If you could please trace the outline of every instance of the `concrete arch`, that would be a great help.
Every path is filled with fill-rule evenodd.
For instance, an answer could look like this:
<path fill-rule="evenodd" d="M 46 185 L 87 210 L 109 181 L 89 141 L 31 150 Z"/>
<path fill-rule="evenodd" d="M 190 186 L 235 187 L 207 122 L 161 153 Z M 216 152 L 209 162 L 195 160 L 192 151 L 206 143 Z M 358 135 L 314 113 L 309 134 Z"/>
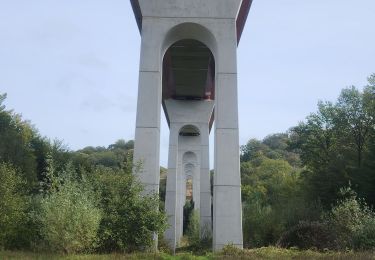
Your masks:
<path fill-rule="evenodd" d="M 181 40 L 187 39 L 191 39 L 199 41 L 206 45 L 211 51 L 216 61 L 217 59 L 217 52 L 218 48 L 216 39 L 213 33 L 207 28 L 197 23 L 184 22 L 173 27 L 167 32 L 163 43 L 162 44 L 161 53 L 163 58 L 167 50 L 172 44 Z"/>
<path fill-rule="evenodd" d="M 183 164 L 188 164 L 188 163 L 192 165 L 196 164 L 197 162 L 197 158 L 198 158 L 196 154 L 196 153 L 189 151 L 183 154 L 182 160 Z"/>
<path fill-rule="evenodd" d="M 180 136 L 200 136 L 201 132 L 198 126 L 191 124 L 187 125 L 185 125 L 180 128 L 178 132 Z"/>
<path fill-rule="evenodd" d="M 195 169 L 195 164 L 194 164 L 190 162 L 189 162 L 184 165 L 184 169 L 185 175 L 192 177 L 193 177 Z"/>

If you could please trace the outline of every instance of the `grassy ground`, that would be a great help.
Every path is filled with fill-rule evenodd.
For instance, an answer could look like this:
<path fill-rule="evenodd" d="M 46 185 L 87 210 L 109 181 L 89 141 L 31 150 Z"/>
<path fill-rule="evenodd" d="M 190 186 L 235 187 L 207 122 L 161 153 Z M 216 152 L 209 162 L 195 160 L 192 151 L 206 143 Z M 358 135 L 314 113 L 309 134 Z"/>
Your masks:
<path fill-rule="evenodd" d="M 229 248 L 225 250 L 222 253 L 213 255 L 211 252 L 203 256 L 195 256 L 190 253 L 180 253 L 174 256 L 162 253 L 152 254 L 138 254 L 124 255 L 120 254 L 98 255 L 57 255 L 44 253 L 44 254 L 21 252 L 14 252 L 6 251 L 0 252 L 0 259 L 3 260 L 11 259 L 50 260 L 56 259 L 67 260 L 84 260 L 88 259 L 99 260 L 141 259 L 180 260 L 197 259 L 195 260 L 216 259 L 362 259 L 375 259 L 375 252 L 318 252 L 309 250 L 305 251 L 302 251 L 290 249 L 282 249 L 271 247 L 263 248 L 243 250 L 242 251 Z"/>

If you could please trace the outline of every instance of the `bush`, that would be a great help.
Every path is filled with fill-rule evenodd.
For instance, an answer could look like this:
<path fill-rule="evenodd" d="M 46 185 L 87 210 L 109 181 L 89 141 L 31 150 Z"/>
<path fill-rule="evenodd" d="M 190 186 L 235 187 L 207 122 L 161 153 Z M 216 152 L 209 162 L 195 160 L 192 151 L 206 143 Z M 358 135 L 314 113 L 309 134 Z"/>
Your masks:
<path fill-rule="evenodd" d="M 190 220 L 193 215 L 194 208 L 195 204 L 193 200 L 186 200 L 186 202 L 183 208 L 183 235 L 186 235 L 187 231 L 188 228 L 190 224 Z"/>
<path fill-rule="evenodd" d="M 40 206 L 39 219 L 41 227 L 40 231 L 46 246 L 49 250 L 67 253 L 72 253 L 86 251 L 90 250 L 94 247 L 101 218 L 101 213 L 95 204 L 95 197 L 89 185 L 84 181 L 79 181 L 74 170 L 68 164 L 66 172 L 58 173 L 61 177 L 56 181 L 56 176 L 52 177 L 55 185 L 40 201 Z"/>
<path fill-rule="evenodd" d="M 328 212 L 322 215 L 320 222 L 301 222 L 284 233 L 279 240 L 277 244 L 281 247 L 296 247 L 303 249 L 315 248 L 320 250 L 325 249 L 346 249 L 367 250 L 375 248 L 375 214 L 367 204 L 362 200 L 357 198 L 357 194 L 349 187 L 340 190 L 341 200 L 338 200 L 336 205 Z"/>
<path fill-rule="evenodd" d="M 192 210 L 188 219 L 188 222 L 185 234 L 188 242 L 188 246 L 179 248 L 179 251 L 183 252 L 184 251 L 190 251 L 194 253 L 199 255 L 203 255 L 208 252 L 212 251 L 212 236 L 211 227 L 207 226 L 201 227 L 200 222 L 200 215 L 198 210 Z"/>
<path fill-rule="evenodd" d="M 280 236 L 284 230 L 284 225 L 283 221 L 272 206 L 268 205 L 264 206 L 260 203 L 256 201 L 252 203 L 245 203 L 244 208 L 243 218 L 244 226 L 244 245 L 247 247 L 258 247 L 265 246 L 276 243 L 277 240 Z"/>
<path fill-rule="evenodd" d="M 103 212 L 103 218 L 101 222 L 98 235 L 99 239 L 99 245 L 98 250 L 103 252 L 120 251 L 133 252 L 131 251 L 142 250 L 153 246 L 153 241 L 154 234 L 163 233 L 167 225 L 165 214 L 157 209 L 159 202 L 158 196 L 141 196 L 142 187 L 136 180 L 133 174 L 127 170 L 118 170 L 101 167 L 95 170 L 94 177 L 95 188 L 100 196 L 100 206 Z"/>
<path fill-rule="evenodd" d="M 22 235 L 20 232 L 22 227 L 26 221 L 27 196 L 23 192 L 26 182 L 16 170 L 10 165 L 2 163 L 0 166 L 0 248 L 15 248 L 18 244 L 18 240 Z"/>
<path fill-rule="evenodd" d="M 348 248 L 353 249 L 371 249 L 375 248 L 375 214 L 369 206 L 361 199 L 357 198 L 357 194 L 349 187 L 340 190 L 341 195 L 346 198 L 338 201 L 337 205 L 333 207 L 329 213 L 325 216 L 325 220 L 337 237 L 337 241 L 340 248 L 344 249 Z"/>
<path fill-rule="evenodd" d="M 319 250 L 328 249 L 336 249 L 335 239 L 327 225 L 317 221 L 313 222 L 301 221 L 301 222 L 287 231 L 283 233 L 278 242 L 276 246 L 286 248 L 296 247 L 300 249 L 310 249 L 314 248 Z"/>
<path fill-rule="evenodd" d="M 375 247 L 375 218 L 373 215 L 372 217 L 368 217 L 364 219 L 362 228 L 359 229 L 355 234 L 353 238 L 353 240 L 354 248 L 358 250 L 367 250 L 374 249 Z"/>
<path fill-rule="evenodd" d="M 229 245 L 225 245 L 219 253 L 219 255 L 225 256 L 225 258 L 232 259 L 230 258 L 236 259 L 240 259 L 244 257 L 245 256 L 245 252 L 244 250 L 237 247 L 232 244 L 227 244 Z"/>
<path fill-rule="evenodd" d="M 199 211 L 195 210 L 194 210 L 190 213 L 189 222 L 186 230 L 186 234 L 190 245 L 197 244 L 201 243 L 200 242 L 200 218 Z"/>

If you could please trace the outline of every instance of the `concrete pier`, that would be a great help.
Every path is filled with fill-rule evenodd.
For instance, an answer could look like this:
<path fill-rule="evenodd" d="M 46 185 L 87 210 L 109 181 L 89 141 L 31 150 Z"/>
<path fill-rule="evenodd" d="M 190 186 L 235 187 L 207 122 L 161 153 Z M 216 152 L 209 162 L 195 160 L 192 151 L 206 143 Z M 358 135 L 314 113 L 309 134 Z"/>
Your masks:
<path fill-rule="evenodd" d="M 183 229 L 183 209 L 186 199 L 186 182 L 189 178 L 193 184 L 192 190 L 195 209 L 199 211 L 200 216 L 201 236 L 213 236 L 213 250 L 219 250 L 228 243 L 243 248 L 242 225 L 241 188 L 239 160 L 239 146 L 237 86 L 237 48 L 251 5 L 251 0 L 131 0 L 134 12 L 142 38 L 139 77 L 134 159 L 135 164 L 141 161 L 141 169 L 135 173 L 146 188 L 145 193 L 156 193 L 159 189 L 160 115 L 162 106 L 170 128 L 168 167 L 165 210 L 168 216 L 169 227 L 165 233 L 165 238 L 174 250 L 179 244 Z M 215 136 L 214 172 L 213 191 L 211 191 L 209 156 L 209 135 L 212 131 Z M 212 129 L 214 121 L 216 126 Z"/>

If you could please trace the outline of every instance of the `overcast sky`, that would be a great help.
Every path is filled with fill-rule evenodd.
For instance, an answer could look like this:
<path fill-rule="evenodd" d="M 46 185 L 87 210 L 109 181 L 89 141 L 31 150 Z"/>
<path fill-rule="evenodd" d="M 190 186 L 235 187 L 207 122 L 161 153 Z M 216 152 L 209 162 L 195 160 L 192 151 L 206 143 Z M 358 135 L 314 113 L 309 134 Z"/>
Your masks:
<path fill-rule="evenodd" d="M 129 0 L 0 0 L 0 93 L 8 93 L 6 106 L 20 113 L 37 127 L 42 135 L 63 140 L 71 149 L 79 149 L 89 145 L 96 146 L 106 146 L 121 138 L 129 140 L 134 138 L 140 38 Z M 354 85 L 361 87 L 366 84 L 366 77 L 375 72 L 375 0 L 254 0 L 238 50 L 240 140 L 243 145 L 251 138 L 262 138 L 271 133 L 284 132 L 301 121 L 310 113 L 315 111 L 318 100 L 335 100 L 343 87 Z M 161 165 L 167 165 L 168 128 L 163 117 L 161 143 Z"/>

